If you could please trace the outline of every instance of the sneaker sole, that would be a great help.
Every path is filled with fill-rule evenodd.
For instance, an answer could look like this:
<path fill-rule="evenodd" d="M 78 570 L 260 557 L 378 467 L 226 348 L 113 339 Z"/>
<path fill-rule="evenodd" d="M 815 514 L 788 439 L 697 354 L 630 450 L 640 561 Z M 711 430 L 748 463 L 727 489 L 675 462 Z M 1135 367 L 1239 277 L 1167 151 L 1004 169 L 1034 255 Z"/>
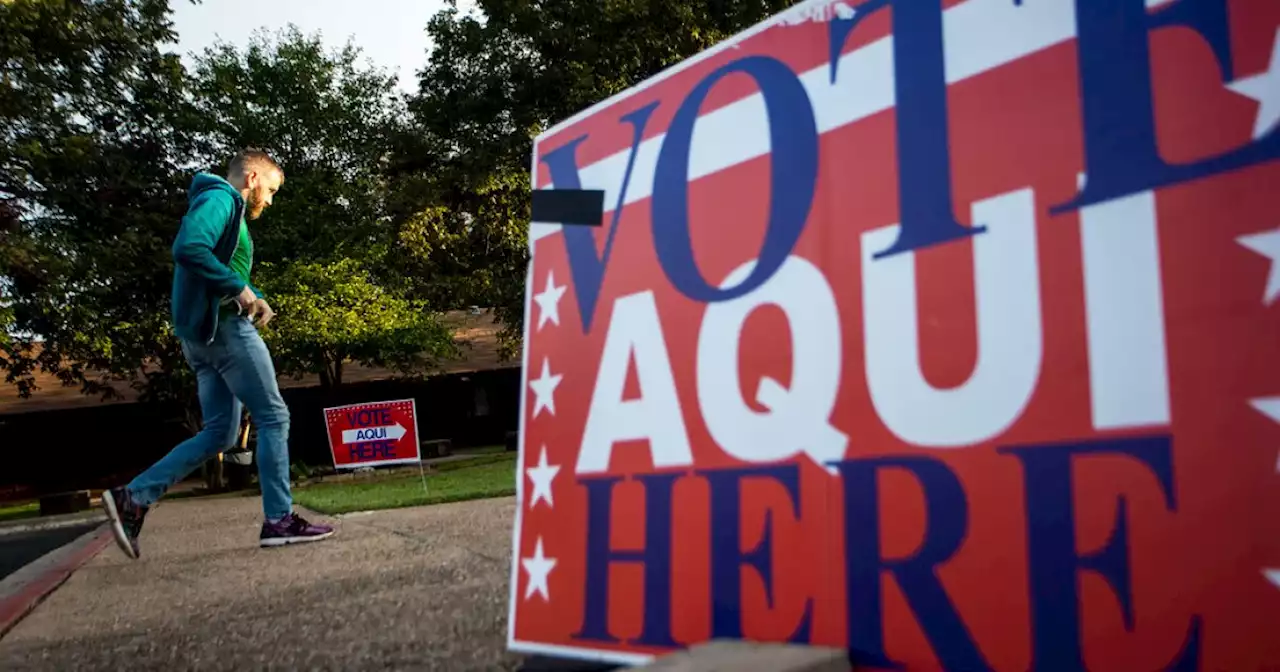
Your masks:
<path fill-rule="evenodd" d="M 310 543 L 324 540 L 333 536 L 335 532 L 330 532 L 325 534 L 305 537 L 279 537 L 260 540 L 260 547 L 264 548 L 277 547 L 303 543 Z"/>
<path fill-rule="evenodd" d="M 137 559 L 120 520 L 119 512 L 116 508 L 113 495 L 109 491 L 103 493 L 101 500 L 102 507 L 107 515 L 112 528 L 114 538 L 119 548 L 131 559 Z"/>

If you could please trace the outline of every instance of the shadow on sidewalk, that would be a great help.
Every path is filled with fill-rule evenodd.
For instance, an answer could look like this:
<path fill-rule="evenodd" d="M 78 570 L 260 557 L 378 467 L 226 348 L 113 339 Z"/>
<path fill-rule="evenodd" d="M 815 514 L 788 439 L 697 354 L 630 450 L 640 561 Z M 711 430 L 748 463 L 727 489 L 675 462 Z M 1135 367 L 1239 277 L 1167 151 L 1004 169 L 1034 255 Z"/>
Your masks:
<path fill-rule="evenodd" d="M 625 668 L 609 664 L 579 661 L 575 660 L 542 656 L 529 656 L 520 667 L 518 672 L 611 672 Z"/>

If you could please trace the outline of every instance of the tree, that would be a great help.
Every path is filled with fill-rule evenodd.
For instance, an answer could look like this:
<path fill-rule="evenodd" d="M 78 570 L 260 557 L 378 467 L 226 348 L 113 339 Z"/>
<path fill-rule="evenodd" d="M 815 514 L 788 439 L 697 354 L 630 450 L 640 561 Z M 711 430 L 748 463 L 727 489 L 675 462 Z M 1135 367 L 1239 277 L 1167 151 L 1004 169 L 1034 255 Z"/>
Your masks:
<path fill-rule="evenodd" d="M 276 204 L 255 229 L 260 284 L 285 290 L 275 308 L 287 314 L 291 278 L 305 277 L 314 267 L 344 273 L 340 260 L 352 257 L 363 270 L 351 279 L 366 301 L 383 302 L 378 311 L 395 317 L 375 337 L 363 332 L 339 342 L 361 361 L 386 363 L 400 370 L 430 360 L 453 345 L 429 312 L 408 319 L 406 310 L 426 311 L 421 301 L 407 302 L 376 283 L 395 239 L 386 214 L 386 183 L 381 171 L 404 106 L 389 76 L 361 64 L 354 47 L 327 55 L 318 40 L 290 30 L 274 42 L 262 34 L 243 53 L 225 45 L 205 52 L 192 77 L 163 45 L 175 41 L 166 0 L 17 1 L 0 3 L 0 208 L 0 368 L 24 396 L 34 390 L 34 373 L 41 368 L 90 394 L 119 397 L 124 385 L 134 385 L 143 400 L 181 402 L 192 431 L 200 426 L 194 383 L 169 324 L 169 294 L 173 268 L 170 247 L 186 206 L 186 191 L 197 168 L 222 170 L 232 151 L 250 143 L 273 150 L 289 176 Z M 290 318 L 284 314 L 278 335 L 288 347 L 282 369 L 292 371 L 333 362 L 310 363 L 287 359 L 307 350 L 289 332 Z M 347 297 L 321 297 L 316 305 L 339 305 Z M 411 345 L 422 345 L 425 358 L 403 353 Z"/>
<path fill-rule="evenodd" d="M 475 13 L 461 12 L 454 3 L 431 19 L 428 29 L 433 45 L 427 65 L 419 74 L 419 90 L 409 103 L 411 122 L 391 169 L 406 196 L 397 203 L 402 240 L 451 243 L 408 247 L 408 276 L 425 278 L 414 290 L 434 296 L 443 287 L 455 288 L 455 300 L 498 307 L 507 353 L 517 350 L 522 326 L 530 189 L 529 163 L 533 137 L 549 126 L 639 82 L 792 5 L 791 0 L 478 0 Z"/>
<path fill-rule="evenodd" d="M 292 262 L 267 275 L 272 279 L 267 287 L 280 315 L 263 331 L 283 374 L 300 377 L 306 374 L 318 374 L 322 387 L 331 387 L 342 383 L 344 362 L 353 361 L 369 366 L 389 368 L 403 374 L 430 371 L 442 360 L 458 355 L 451 331 L 420 303 L 397 297 L 376 283 L 358 260 L 344 259 L 329 263 Z"/>
<path fill-rule="evenodd" d="M 205 123 L 202 131 L 213 149 L 213 161 L 222 161 L 246 145 L 267 149 L 285 169 L 286 181 L 274 205 L 260 222 L 253 223 L 255 259 L 270 263 L 286 260 L 311 261 L 350 257 L 368 261 L 372 267 L 389 249 L 392 234 L 385 217 L 385 182 L 381 172 L 405 110 L 391 75 L 362 61 L 361 51 L 351 44 L 334 53 L 327 52 L 319 35 L 306 36 L 293 25 L 277 34 L 257 31 L 244 51 L 225 43 L 206 50 L 196 61 L 193 76 L 197 105 Z"/>
<path fill-rule="evenodd" d="M 421 175 L 401 176 L 397 192 L 401 197 L 397 241 L 399 254 L 390 260 L 404 292 L 439 307 L 455 309 L 473 306 L 492 307 L 504 327 L 499 336 L 502 353 L 509 357 L 518 352 L 523 305 L 524 270 L 527 259 L 527 239 L 529 187 L 527 174 L 512 170 L 495 170 L 489 173 L 459 174 L 443 166 Z"/>
<path fill-rule="evenodd" d="M 167 0 L 102 0 L 94 2 L 13 1 L 0 4 L 0 153 L 0 273 L 7 330 L 0 367 L 25 396 L 33 390 L 33 372 L 42 368 L 88 393 L 117 397 L 122 383 L 146 388 L 151 377 L 138 378 L 139 371 L 162 372 L 165 379 L 182 368 L 178 347 L 167 326 L 171 265 L 169 247 L 185 205 L 185 167 L 198 148 L 184 70 L 177 56 L 160 48 L 174 40 Z M 168 396 L 158 387 L 151 396 Z"/>

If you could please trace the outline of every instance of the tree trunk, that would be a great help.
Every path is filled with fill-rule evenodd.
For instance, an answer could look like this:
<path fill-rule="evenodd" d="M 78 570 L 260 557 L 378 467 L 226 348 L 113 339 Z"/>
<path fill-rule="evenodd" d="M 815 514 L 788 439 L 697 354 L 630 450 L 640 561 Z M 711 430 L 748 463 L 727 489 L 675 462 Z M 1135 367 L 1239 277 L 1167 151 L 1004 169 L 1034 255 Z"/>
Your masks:
<path fill-rule="evenodd" d="M 344 356 L 340 354 L 336 354 L 327 357 L 320 371 L 320 379 L 321 387 L 326 390 L 334 388 L 342 383 L 343 367 Z"/>

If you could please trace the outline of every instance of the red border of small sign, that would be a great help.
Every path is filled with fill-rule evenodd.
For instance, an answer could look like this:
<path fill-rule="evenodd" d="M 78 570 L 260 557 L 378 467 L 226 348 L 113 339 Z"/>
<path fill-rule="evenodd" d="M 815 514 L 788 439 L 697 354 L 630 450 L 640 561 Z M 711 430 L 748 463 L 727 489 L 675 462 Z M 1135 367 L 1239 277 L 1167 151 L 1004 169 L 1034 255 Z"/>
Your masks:
<path fill-rule="evenodd" d="M 332 461 L 336 470 L 354 470 L 367 467 L 372 467 L 411 464 L 420 464 L 422 460 L 421 440 L 416 409 L 416 398 L 401 399 L 356 403 L 322 409 L 326 424 L 326 434 L 329 445 Z M 410 404 L 413 421 L 414 437 L 418 444 L 415 450 L 417 457 L 410 459 L 382 460 L 383 461 L 355 463 L 339 465 L 336 458 L 335 447 L 332 433 L 328 428 L 327 418 L 330 411 L 338 411 L 349 408 L 382 405 L 402 404 L 403 403 Z"/>

